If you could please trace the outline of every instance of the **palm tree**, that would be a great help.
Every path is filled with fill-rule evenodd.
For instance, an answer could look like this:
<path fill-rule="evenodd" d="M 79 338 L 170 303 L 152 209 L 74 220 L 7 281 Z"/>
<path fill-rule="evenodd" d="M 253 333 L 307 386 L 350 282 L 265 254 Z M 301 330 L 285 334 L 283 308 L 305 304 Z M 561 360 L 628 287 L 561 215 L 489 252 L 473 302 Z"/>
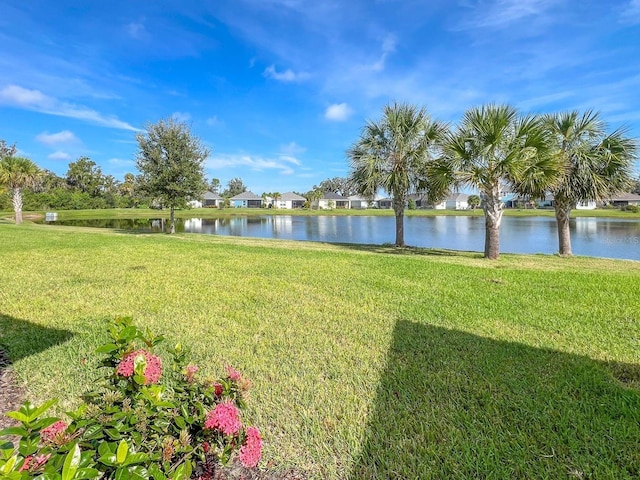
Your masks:
<path fill-rule="evenodd" d="M 480 191 L 485 219 L 485 238 L 484 257 L 490 259 L 497 259 L 499 255 L 499 234 L 504 205 L 501 200 L 504 189 L 527 192 L 533 196 L 542 196 L 544 190 L 558 178 L 558 167 L 549 153 L 549 143 L 540 118 L 531 116 L 519 116 L 516 109 L 507 105 L 490 105 L 472 108 L 465 113 L 461 124 L 457 131 L 450 134 L 445 146 L 445 154 L 449 167 L 460 183 L 475 187 Z"/>
<path fill-rule="evenodd" d="M 276 209 L 278 208 L 278 202 L 281 197 L 281 196 L 280 192 L 274 192 L 272 193 L 273 203 L 273 208 Z"/>
<path fill-rule="evenodd" d="M 434 155 L 448 128 L 445 124 L 432 120 L 424 108 L 418 108 L 411 105 L 394 103 L 383 108 L 383 117 L 377 122 L 369 121 L 363 130 L 360 137 L 347 152 L 351 168 L 349 180 L 360 194 L 372 199 L 380 188 L 385 191 L 392 197 L 396 223 L 396 246 L 404 246 L 404 214 L 408 195 L 415 191 L 422 190 L 427 191 L 430 201 L 445 196 L 449 186 L 446 182 L 436 184 L 430 181 L 430 168 L 434 163 Z"/>
<path fill-rule="evenodd" d="M 29 158 L 8 156 L 0 161 L 0 183 L 12 190 L 13 196 L 13 205 L 15 214 L 16 224 L 22 223 L 22 208 L 23 204 L 22 195 L 22 189 L 26 187 L 32 186 L 36 183 L 41 171 Z"/>
<path fill-rule="evenodd" d="M 581 115 L 576 111 L 572 111 L 545 116 L 545 123 L 554 143 L 555 153 L 564 168 L 560 183 L 548 190 L 554 197 L 554 206 L 557 223 L 560 255 L 572 255 L 569 224 L 571 210 L 581 201 L 601 201 L 623 191 L 631 185 L 632 166 L 638 150 L 637 140 L 627 137 L 624 129 L 618 129 L 607 135 L 607 126 L 597 113 L 588 110 Z"/>

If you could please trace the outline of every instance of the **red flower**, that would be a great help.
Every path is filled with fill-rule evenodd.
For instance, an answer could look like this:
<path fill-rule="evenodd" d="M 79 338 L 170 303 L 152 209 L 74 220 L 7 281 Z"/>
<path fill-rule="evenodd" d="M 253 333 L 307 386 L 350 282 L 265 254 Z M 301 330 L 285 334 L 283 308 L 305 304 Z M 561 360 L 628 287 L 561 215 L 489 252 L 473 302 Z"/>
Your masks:
<path fill-rule="evenodd" d="M 221 396 L 223 392 L 223 388 L 222 384 L 218 383 L 214 383 L 213 388 L 214 386 L 214 392 L 215 396 Z"/>
<path fill-rule="evenodd" d="M 232 402 L 226 402 L 218 404 L 212 411 L 207 413 L 204 428 L 207 429 L 215 429 L 220 431 L 226 435 L 235 435 L 242 427 L 239 418 L 239 413 L 237 408 Z"/>
<path fill-rule="evenodd" d="M 261 459 L 262 441 L 259 430 L 254 427 L 249 427 L 247 430 L 247 434 L 245 442 L 241 447 L 240 450 L 239 458 L 243 466 L 250 468 L 255 468 Z"/>

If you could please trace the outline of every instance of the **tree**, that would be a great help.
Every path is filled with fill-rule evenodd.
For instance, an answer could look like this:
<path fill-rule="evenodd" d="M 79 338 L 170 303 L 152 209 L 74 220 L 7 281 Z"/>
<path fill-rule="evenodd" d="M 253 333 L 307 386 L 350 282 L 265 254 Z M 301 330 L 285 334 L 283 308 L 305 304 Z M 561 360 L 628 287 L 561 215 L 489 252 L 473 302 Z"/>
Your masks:
<path fill-rule="evenodd" d="M 468 206 L 474 210 L 481 205 L 481 200 L 480 196 L 473 194 L 475 195 L 469 195 L 468 200 Z"/>
<path fill-rule="evenodd" d="M 631 172 L 638 148 L 636 140 L 626 136 L 625 130 L 619 129 L 607 134 L 607 126 L 597 113 L 588 110 L 581 115 L 577 110 L 545 116 L 545 123 L 554 143 L 555 154 L 562 166 L 562 174 L 561 181 L 548 191 L 554 196 L 554 206 L 558 229 L 559 255 L 572 256 L 569 222 L 571 210 L 581 201 L 595 200 L 601 201 L 623 191 L 631 186 Z"/>
<path fill-rule="evenodd" d="M 640 194 L 640 175 L 636 177 L 636 178 L 632 180 L 631 187 L 631 193 L 638 194 Z"/>
<path fill-rule="evenodd" d="M 7 156 L 0 160 L 0 183 L 8 187 L 12 192 L 12 196 L 13 206 L 15 214 L 16 224 L 22 224 L 22 208 L 23 204 L 22 193 L 22 189 L 33 185 L 37 182 L 40 171 L 36 164 L 29 159 L 24 157 Z"/>
<path fill-rule="evenodd" d="M 319 205 L 319 201 L 324 195 L 323 191 L 316 186 L 308 192 L 303 196 L 307 199 L 308 208 L 312 210 L 314 203 L 317 208 Z"/>
<path fill-rule="evenodd" d="M 220 186 L 221 184 L 219 179 L 217 178 L 212 178 L 210 183 L 209 184 L 208 188 L 211 193 L 218 194 L 220 190 Z"/>
<path fill-rule="evenodd" d="M 245 192 L 247 191 L 247 187 L 243 183 L 242 179 L 238 177 L 229 180 L 227 185 L 227 189 L 223 192 L 222 197 L 229 198 Z"/>
<path fill-rule="evenodd" d="M 542 196 L 545 188 L 549 187 L 558 177 L 557 165 L 549 154 L 549 142 L 540 118 L 531 116 L 519 116 L 517 110 L 507 105 L 488 105 L 470 109 L 465 113 L 461 124 L 456 131 L 450 134 L 445 146 L 445 155 L 448 161 L 448 168 L 455 176 L 458 182 L 478 188 L 482 197 L 482 205 L 485 218 L 485 238 L 484 257 L 490 259 L 497 259 L 499 255 L 499 234 L 504 205 L 501 200 L 502 192 L 506 189 L 535 196 Z"/>
<path fill-rule="evenodd" d="M 77 161 L 69 163 L 66 178 L 68 185 L 92 196 L 96 196 L 100 193 L 104 180 L 101 168 L 92 160 L 88 157 L 82 156 Z"/>
<path fill-rule="evenodd" d="M 383 117 L 377 122 L 369 121 L 363 130 L 360 137 L 347 152 L 351 167 L 349 179 L 358 193 L 372 199 L 380 188 L 392 196 L 396 223 L 395 246 L 404 246 L 404 213 L 408 195 L 414 191 L 426 190 L 431 201 L 443 197 L 448 189 L 445 181 L 439 184 L 430 181 L 430 168 L 439 144 L 448 128 L 445 124 L 431 120 L 425 109 L 406 104 L 394 104 L 383 107 Z"/>
<path fill-rule="evenodd" d="M 352 183 L 349 178 L 339 177 L 332 177 L 334 178 L 324 180 L 317 186 L 314 185 L 313 190 L 319 190 L 322 192 L 332 192 L 346 197 L 357 194 L 357 189 Z"/>
<path fill-rule="evenodd" d="M 276 209 L 278 208 L 278 202 L 282 196 L 280 192 L 273 192 L 271 195 L 271 196 L 273 200 L 273 208 Z"/>
<path fill-rule="evenodd" d="M 146 132 L 139 133 L 135 136 L 139 146 L 137 157 L 137 167 L 141 174 L 139 178 L 142 190 L 152 197 L 159 200 L 170 208 L 170 234 L 175 233 L 175 208 L 185 207 L 187 202 L 198 198 L 203 194 L 207 187 L 204 176 L 204 162 L 210 153 L 191 132 L 187 125 L 171 117 L 146 126 Z"/>
<path fill-rule="evenodd" d="M 0 140 L 0 160 L 1 160 L 7 157 L 11 157 L 15 155 L 17 151 L 15 144 L 14 144 L 10 146 L 7 145 L 5 140 Z"/>

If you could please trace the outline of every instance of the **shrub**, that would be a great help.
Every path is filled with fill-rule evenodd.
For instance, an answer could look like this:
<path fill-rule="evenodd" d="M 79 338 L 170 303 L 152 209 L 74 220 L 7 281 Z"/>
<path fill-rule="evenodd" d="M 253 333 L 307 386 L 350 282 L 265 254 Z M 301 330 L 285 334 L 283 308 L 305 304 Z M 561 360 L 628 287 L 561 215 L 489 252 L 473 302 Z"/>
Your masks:
<path fill-rule="evenodd" d="M 227 464 L 235 457 L 247 468 L 255 467 L 260 460 L 262 441 L 259 431 L 254 427 L 245 428 L 240 415 L 250 382 L 228 365 L 226 377 L 218 381 L 197 379 L 198 366 L 186 362 L 186 354 L 179 345 L 170 351 L 172 361 L 167 365 L 152 351 L 164 338 L 138 329 L 129 318 L 118 318 L 110 328 L 111 341 L 96 351 L 106 356 L 102 359 L 103 375 L 96 383 L 96 389 L 85 394 L 81 405 L 75 412 L 69 412 L 70 422 L 43 415 L 56 401 L 49 401 L 38 407 L 26 401 L 18 411 L 6 413 L 19 422 L 19 426 L 0 431 L 0 435 L 20 436 L 19 442 L 0 444 L 0 480 L 21 480 L 31 478 L 63 480 L 82 479 L 190 479 L 195 468 L 215 464 Z"/>

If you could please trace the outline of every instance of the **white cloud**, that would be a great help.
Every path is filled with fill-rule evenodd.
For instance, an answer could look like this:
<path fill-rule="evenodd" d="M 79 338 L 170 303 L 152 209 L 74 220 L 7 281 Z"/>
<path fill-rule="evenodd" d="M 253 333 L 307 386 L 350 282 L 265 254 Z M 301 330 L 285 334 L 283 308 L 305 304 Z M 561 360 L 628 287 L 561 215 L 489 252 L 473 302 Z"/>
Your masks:
<path fill-rule="evenodd" d="M 264 70 L 263 74 L 265 77 L 284 82 L 300 82 L 309 78 L 311 76 L 305 72 L 300 72 L 296 73 L 290 69 L 280 72 L 276 71 L 275 65 L 271 65 Z"/>
<path fill-rule="evenodd" d="M 219 119 L 217 115 L 213 115 L 206 120 L 207 125 L 214 127 L 216 127 L 224 125 L 224 122 Z"/>
<path fill-rule="evenodd" d="M 307 149 L 306 148 L 299 145 L 294 141 L 293 141 L 288 144 L 284 144 L 280 146 L 280 152 L 286 155 L 293 155 L 300 154 L 304 153 Z"/>
<path fill-rule="evenodd" d="M 554 0 L 497 0 L 495 1 L 479 1 L 471 8 L 474 8 L 474 14 L 472 18 L 464 22 L 459 26 L 463 29 L 474 28 L 501 28 L 506 27 L 516 22 L 533 17 L 539 17 L 557 2 Z"/>
<path fill-rule="evenodd" d="M 285 155 L 280 155 L 276 158 L 267 158 L 259 156 L 247 154 L 218 154 L 220 155 L 211 156 L 207 159 L 206 164 L 207 168 L 213 169 L 217 169 L 233 167 L 246 167 L 254 171 L 275 170 L 279 170 L 282 175 L 289 175 L 295 173 L 292 165 L 300 166 L 300 161 L 293 156 Z"/>
<path fill-rule="evenodd" d="M 65 130 L 57 133 L 49 134 L 48 132 L 44 132 L 36 136 L 36 140 L 46 145 L 50 146 L 63 143 L 72 143 L 79 142 L 79 140 L 71 131 Z"/>
<path fill-rule="evenodd" d="M 625 23 L 637 24 L 640 23 L 640 0 L 630 0 L 627 5 L 622 12 L 621 17 L 622 22 Z"/>
<path fill-rule="evenodd" d="M 349 107 L 347 103 L 341 103 L 339 104 L 333 104 L 328 107 L 325 112 L 325 119 L 333 121 L 343 121 L 347 120 L 349 116 L 353 113 L 352 109 Z"/>
<path fill-rule="evenodd" d="M 57 151 L 47 156 L 49 159 L 56 160 L 67 160 L 71 159 L 71 155 L 65 152 L 61 151 Z"/>
<path fill-rule="evenodd" d="M 192 118 L 190 113 L 186 112 L 174 112 L 171 116 L 172 118 L 178 122 L 185 123 L 186 123 L 190 122 Z"/>
<path fill-rule="evenodd" d="M 15 85 L 9 85 L 0 91 L 0 104 L 2 104 L 24 109 L 52 115 L 78 119 L 106 127 L 135 131 L 139 131 L 135 127 L 112 116 L 104 115 L 96 111 L 84 106 L 71 104 L 52 97 L 50 97 L 37 90 L 31 90 Z"/>
<path fill-rule="evenodd" d="M 147 36 L 147 32 L 144 24 L 137 22 L 131 22 L 125 26 L 127 33 L 133 38 L 138 40 L 143 38 Z"/>
<path fill-rule="evenodd" d="M 386 61 L 389 54 L 395 52 L 396 46 L 397 41 L 394 35 L 389 34 L 383 42 L 382 47 L 382 52 L 381 56 L 378 61 L 371 66 L 372 70 L 377 71 L 384 71 Z"/>

